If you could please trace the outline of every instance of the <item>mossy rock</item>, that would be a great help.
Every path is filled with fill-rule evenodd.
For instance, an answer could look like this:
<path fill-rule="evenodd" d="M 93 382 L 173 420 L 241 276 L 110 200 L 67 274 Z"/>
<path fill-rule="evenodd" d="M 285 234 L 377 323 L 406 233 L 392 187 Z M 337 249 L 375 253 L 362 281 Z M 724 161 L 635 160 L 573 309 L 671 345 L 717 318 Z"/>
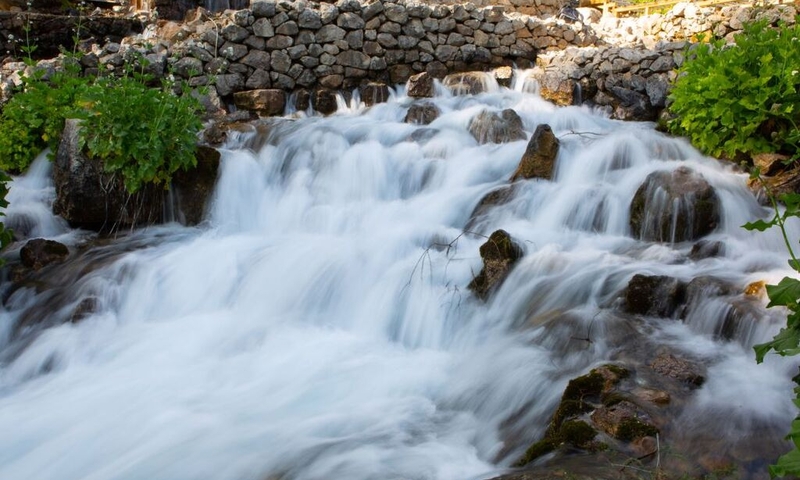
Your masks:
<path fill-rule="evenodd" d="M 480 248 L 480 253 L 484 263 L 484 267 L 468 286 L 478 297 L 485 300 L 491 291 L 497 288 L 503 282 L 513 266 L 522 256 L 522 248 L 515 242 L 505 230 L 496 230 Z"/>
<path fill-rule="evenodd" d="M 598 432 L 586 422 L 582 420 L 571 420 L 563 423 L 555 433 L 548 434 L 541 440 L 535 443 L 528 448 L 522 458 L 516 462 L 514 466 L 519 467 L 523 466 L 560 447 L 566 445 L 571 447 L 589 451 L 597 451 L 603 448 L 603 444 L 594 440 Z"/>

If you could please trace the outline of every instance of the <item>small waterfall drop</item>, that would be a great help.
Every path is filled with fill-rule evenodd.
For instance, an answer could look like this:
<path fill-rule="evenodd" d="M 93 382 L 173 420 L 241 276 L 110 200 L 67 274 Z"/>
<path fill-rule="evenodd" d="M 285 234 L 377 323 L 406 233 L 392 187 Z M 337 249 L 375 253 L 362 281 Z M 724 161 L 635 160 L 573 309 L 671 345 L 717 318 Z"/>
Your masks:
<path fill-rule="evenodd" d="M 708 381 L 689 398 L 682 417 L 687 445 L 707 435 L 722 439 L 720 451 L 737 453 L 741 437 L 767 431 L 774 446 L 796 411 L 789 400 L 796 363 L 778 357 L 756 366 L 750 347 L 778 331 L 781 312 L 764 313 L 763 303 L 740 293 L 752 281 L 776 282 L 789 272 L 777 232 L 754 234 L 739 226 L 766 213 L 746 188 L 744 175 L 695 151 L 685 141 L 657 133 L 650 124 L 617 122 L 582 107 L 558 108 L 525 91 L 517 79 L 515 90 L 500 89 L 474 96 L 456 96 L 437 83 L 439 117 L 426 127 L 402 123 L 411 100 L 400 89 L 388 102 L 366 110 L 356 101 L 340 114 L 278 120 L 233 134 L 222 151 L 221 173 L 203 229 L 166 225 L 81 247 L 72 262 L 45 272 L 63 287 L 48 293 L 31 281 L 8 294 L 0 316 L 0 478 L 53 480 L 102 479 L 194 480 L 199 478 L 316 480 L 321 478 L 458 480 L 491 477 L 503 471 L 543 433 L 568 381 L 600 363 L 615 362 L 645 368 L 649 350 L 664 347 L 688 356 L 708 369 Z M 719 221 L 703 240 L 724 245 L 715 256 L 692 256 L 696 241 L 653 242 L 634 237 L 629 214 L 635 194 L 650 174 L 689 166 L 713 187 L 719 200 Z M 553 178 L 516 182 L 505 202 L 471 216 L 485 194 L 507 188 L 528 141 L 479 144 L 467 130 L 470 120 L 484 109 L 497 113 L 508 107 L 519 113 L 528 138 L 539 123 L 548 123 L 562 144 Z M 670 276 L 687 285 L 700 276 L 715 281 L 686 288 L 710 302 L 692 304 L 669 318 L 627 315 L 620 309 L 620 297 L 635 274 Z M 502 227 L 518 241 L 525 255 L 486 304 L 476 299 L 466 287 L 482 266 L 478 250 L 488 234 Z M 46 236 L 63 234 L 67 227 L 38 216 L 31 223 Z M 27 179 L 14 180 L 9 220 L 22 205 Z M 96 301 L 80 320 L 72 316 L 77 305 L 90 296 Z M 800 236 L 798 225 L 790 224 L 791 238 Z M 37 200 L 45 210 L 50 196 Z"/>

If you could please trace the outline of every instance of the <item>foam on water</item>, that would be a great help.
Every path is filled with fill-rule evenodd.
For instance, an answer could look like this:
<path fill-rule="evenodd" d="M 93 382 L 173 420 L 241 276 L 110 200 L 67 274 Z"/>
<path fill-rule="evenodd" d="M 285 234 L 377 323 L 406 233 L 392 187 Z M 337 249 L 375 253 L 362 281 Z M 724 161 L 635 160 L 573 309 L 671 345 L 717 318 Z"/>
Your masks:
<path fill-rule="evenodd" d="M 427 127 L 401 123 L 410 101 L 400 88 L 389 103 L 367 110 L 356 100 L 339 115 L 278 122 L 257 151 L 231 144 L 223 152 L 220 176 L 205 231 L 169 226 L 157 233 L 173 241 L 151 240 L 84 278 L 102 299 L 100 310 L 79 323 L 63 323 L 26 338 L 26 348 L 0 365 L 0 479 L 259 479 L 281 476 L 298 479 L 347 478 L 358 480 L 385 478 L 452 480 L 488 476 L 512 462 L 543 431 L 568 379 L 619 353 L 618 336 L 635 327 L 613 313 L 617 297 L 634 273 L 671 275 L 686 280 L 711 274 L 740 286 L 758 277 L 773 281 L 788 273 L 779 236 L 744 232 L 739 225 L 765 213 L 745 188 L 743 175 L 695 152 L 686 142 L 656 133 L 650 125 L 612 121 L 583 107 L 556 108 L 532 94 L 502 89 L 470 98 L 443 94 L 434 100 L 443 115 Z M 777 332 L 778 314 L 751 328 L 737 343 L 718 339 L 713 328 L 700 323 L 664 322 L 651 328 L 653 337 L 710 365 L 709 379 L 686 414 L 688 422 L 700 422 L 708 411 L 787 425 L 794 412 L 789 399 L 792 364 L 775 359 L 756 367 L 749 347 Z M 710 238 L 726 242 L 725 256 L 698 261 L 687 260 L 690 244 L 648 244 L 632 239 L 627 214 L 633 194 L 649 173 L 688 164 L 715 186 L 723 204 L 721 224 Z M 529 135 L 538 123 L 547 122 L 562 141 L 555 181 L 533 180 L 519 184 L 514 199 L 477 219 L 471 234 L 461 234 L 481 196 L 506 183 L 525 149 L 526 142 L 478 145 L 466 130 L 471 118 L 482 109 L 515 108 Z M 496 228 L 506 229 L 519 241 L 526 255 L 488 305 L 476 301 L 465 287 L 482 266 L 477 248 Z M 0 316 L 0 331 L 10 332 L 15 319 L 41 297 L 23 288 Z M 517 444 L 504 445 L 503 430 L 511 417 L 521 434 Z M 16 180 L 10 197 L 15 208 L 26 180 Z M 410 135 L 424 127 L 435 130 L 426 140 L 414 141 Z M 15 341 L 7 332 L 0 348 L 11 348 Z M 38 225 L 47 236 L 62 230 Z"/>

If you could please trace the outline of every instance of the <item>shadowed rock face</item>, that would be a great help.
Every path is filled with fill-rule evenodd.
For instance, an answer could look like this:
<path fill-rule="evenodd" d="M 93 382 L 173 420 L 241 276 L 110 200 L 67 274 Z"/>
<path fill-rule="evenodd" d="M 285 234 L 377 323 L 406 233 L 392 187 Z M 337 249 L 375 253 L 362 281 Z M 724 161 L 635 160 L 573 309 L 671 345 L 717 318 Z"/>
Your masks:
<path fill-rule="evenodd" d="M 546 124 L 540 124 L 535 130 L 529 142 L 517 169 L 509 180 L 513 182 L 519 179 L 528 179 L 535 178 L 552 179 L 555 163 L 559 148 L 559 142 L 552 131 L 551 127 Z"/>
<path fill-rule="evenodd" d="M 127 193 L 121 175 L 106 172 L 101 160 L 90 158 L 79 148 L 78 137 L 80 125 L 78 120 L 67 120 L 59 146 L 53 168 L 56 196 L 53 206 L 54 213 L 64 218 L 70 225 L 100 231 L 112 231 L 126 227 L 155 224 L 165 220 L 166 189 L 162 186 L 147 184 L 134 194 Z M 216 179 L 220 153 L 210 147 L 199 147 L 196 153 L 199 165 L 192 170 L 176 172 L 174 176 L 176 196 L 185 223 L 194 224 L 200 221 Z"/>
<path fill-rule="evenodd" d="M 66 259 L 69 254 L 68 248 L 64 245 L 56 241 L 37 238 L 29 241 L 24 245 L 20 251 L 21 262 L 25 266 L 34 270 L 38 270 L 52 263 L 60 262 Z"/>
<path fill-rule="evenodd" d="M 676 278 L 665 276 L 650 276 L 638 274 L 631 279 L 625 292 L 625 311 L 632 314 L 662 317 L 668 317 L 672 316 L 685 297 L 686 286 Z"/>
<path fill-rule="evenodd" d="M 686 167 L 680 167 L 672 171 L 653 172 L 648 176 L 633 197 L 630 208 L 630 225 L 634 236 L 645 241 L 678 242 L 696 240 L 712 232 L 718 226 L 720 215 L 719 199 L 714 189 L 703 176 Z"/>
<path fill-rule="evenodd" d="M 491 234 L 489 238 L 480 248 L 480 253 L 484 263 L 484 267 L 468 286 L 479 298 L 486 300 L 490 293 L 498 287 L 503 282 L 513 266 L 522 257 L 522 250 L 506 231 L 498 230 Z"/>

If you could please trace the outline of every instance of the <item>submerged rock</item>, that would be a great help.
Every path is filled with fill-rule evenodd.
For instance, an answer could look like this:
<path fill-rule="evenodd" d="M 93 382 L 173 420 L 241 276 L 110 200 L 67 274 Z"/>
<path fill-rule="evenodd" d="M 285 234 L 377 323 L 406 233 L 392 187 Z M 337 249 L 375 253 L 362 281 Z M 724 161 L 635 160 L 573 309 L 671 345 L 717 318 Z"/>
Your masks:
<path fill-rule="evenodd" d="M 597 430 L 587 422 L 578 417 L 599 407 L 604 396 L 613 390 L 629 373 L 626 369 L 615 365 L 604 365 L 569 381 L 543 438 L 529 447 L 523 456 L 514 465 L 518 467 L 524 466 L 542 456 L 565 445 L 571 447 L 591 451 L 596 451 L 605 447 L 603 443 L 595 441 Z"/>
<path fill-rule="evenodd" d="M 524 140 L 526 137 L 522 121 L 518 114 L 512 109 L 505 109 L 499 114 L 485 110 L 482 111 L 471 120 L 468 128 L 473 137 L 477 140 L 479 144 L 492 143 L 505 143 L 520 140 Z"/>
<path fill-rule="evenodd" d="M 53 263 L 59 263 L 65 260 L 69 255 L 69 251 L 66 246 L 56 241 L 38 238 L 30 240 L 24 245 L 20 251 L 20 257 L 23 265 L 34 270 L 39 270 L 44 267 Z"/>
<path fill-rule="evenodd" d="M 700 367 L 687 360 L 680 358 L 668 353 L 662 353 L 655 358 L 650 364 L 650 368 L 660 375 L 676 380 L 693 388 L 699 387 L 705 382 L 705 378 L 701 371 Z"/>
<path fill-rule="evenodd" d="M 629 282 L 624 294 L 625 303 L 624 310 L 628 313 L 636 315 L 645 315 L 659 317 L 670 317 L 675 313 L 679 305 L 683 304 L 686 294 L 686 287 L 684 283 L 673 277 L 663 276 L 652 276 L 636 274 Z"/>
<path fill-rule="evenodd" d="M 630 401 L 623 400 L 612 405 L 604 405 L 597 409 L 592 413 L 591 418 L 595 425 L 601 430 L 613 437 L 621 441 L 630 442 L 637 439 L 658 434 L 658 429 L 652 424 L 648 415 L 639 407 Z"/>
<path fill-rule="evenodd" d="M 634 195 L 630 207 L 630 225 L 634 236 L 644 241 L 675 242 L 695 240 L 711 233 L 720 222 L 720 202 L 714 189 L 703 176 L 686 167 L 681 166 L 672 171 L 658 171 L 650 174 Z"/>
<path fill-rule="evenodd" d="M 384 103 L 389 99 L 390 93 L 389 87 L 386 84 L 378 82 L 370 82 L 359 87 L 359 91 L 361 99 L 367 107 L 380 103 Z"/>
<path fill-rule="evenodd" d="M 546 124 L 539 124 L 528 143 L 526 150 L 516 170 L 510 179 L 513 182 L 520 178 L 527 179 L 535 178 L 552 179 L 552 177 L 559 148 L 559 142 L 553 133 L 551 127 Z"/>
<path fill-rule="evenodd" d="M 484 262 L 484 266 L 480 273 L 470 283 L 468 287 L 480 298 L 486 300 L 489 294 L 503 282 L 513 266 L 522 256 L 522 250 L 506 231 L 498 230 L 491 234 L 489 238 L 480 248 L 480 254 Z"/>

